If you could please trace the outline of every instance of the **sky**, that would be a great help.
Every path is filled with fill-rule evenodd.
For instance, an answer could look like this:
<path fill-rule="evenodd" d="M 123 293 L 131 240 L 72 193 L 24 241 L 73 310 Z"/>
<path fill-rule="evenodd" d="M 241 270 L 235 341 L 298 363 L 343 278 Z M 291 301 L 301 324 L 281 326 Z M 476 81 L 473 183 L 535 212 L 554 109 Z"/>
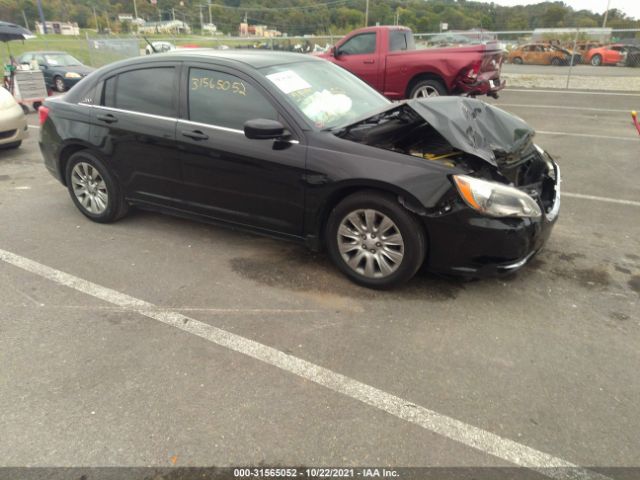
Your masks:
<path fill-rule="evenodd" d="M 567 4 L 577 10 L 585 9 L 601 14 L 606 10 L 607 4 L 607 0 L 562 0 Z M 610 0 L 610 9 L 617 8 L 629 16 L 640 20 L 640 0 Z M 487 3 L 491 1 L 497 4 L 507 6 L 541 3 L 542 0 L 479 0 Z"/>

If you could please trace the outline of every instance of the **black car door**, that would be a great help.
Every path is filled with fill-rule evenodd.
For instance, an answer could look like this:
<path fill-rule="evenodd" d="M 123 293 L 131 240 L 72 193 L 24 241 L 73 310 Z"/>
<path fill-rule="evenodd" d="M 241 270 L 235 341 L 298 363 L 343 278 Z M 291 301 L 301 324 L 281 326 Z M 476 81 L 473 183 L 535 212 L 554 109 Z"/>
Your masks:
<path fill-rule="evenodd" d="M 182 110 L 176 133 L 177 142 L 180 147 L 187 202 L 193 210 L 210 217 L 291 235 L 301 235 L 303 230 L 304 188 L 302 180 L 304 174 L 306 150 L 302 134 L 283 113 L 268 92 L 243 73 L 228 68 L 194 64 L 183 69 Z M 264 118 L 278 120 L 293 134 L 289 141 L 251 140 L 244 136 L 243 127 L 246 120 Z"/>
<path fill-rule="evenodd" d="M 140 201 L 177 207 L 181 206 L 181 168 L 175 137 L 177 120 L 179 80 L 179 63 L 168 62 L 132 66 L 104 79 L 100 104 L 93 107 L 92 142 L 98 147 L 111 164 L 123 185 L 126 197 Z"/>

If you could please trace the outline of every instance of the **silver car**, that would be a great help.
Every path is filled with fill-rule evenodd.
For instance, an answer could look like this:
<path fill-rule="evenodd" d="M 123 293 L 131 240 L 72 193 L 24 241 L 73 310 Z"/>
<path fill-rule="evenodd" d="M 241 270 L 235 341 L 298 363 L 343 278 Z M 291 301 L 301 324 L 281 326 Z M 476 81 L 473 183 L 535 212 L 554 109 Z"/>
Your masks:
<path fill-rule="evenodd" d="M 21 107 L 10 92 L 4 88 L 0 87 L 0 148 L 18 148 L 21 144 L 23 139 L 28 136 L 28 129 L 26 117 Z"/>

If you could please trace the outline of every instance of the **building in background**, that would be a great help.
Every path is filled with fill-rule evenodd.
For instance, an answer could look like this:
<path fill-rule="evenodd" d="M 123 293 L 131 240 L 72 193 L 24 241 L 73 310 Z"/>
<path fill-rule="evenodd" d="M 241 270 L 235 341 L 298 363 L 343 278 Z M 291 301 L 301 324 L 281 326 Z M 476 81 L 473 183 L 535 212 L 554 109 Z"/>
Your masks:
<path fill-rule="evenodd" d="M 190 34 L 191 30 L 190 26 L 184 22 L 179 20 L 168 20 L 170 21 L 148 22 L 138 28 L 138 32 L 142 34 Z"/>
<path fill-rule="evenodd" d="M 217 27 L 215 24 L 211 23 L 207 23 L 202 25 L 202 33 L 211 34 L 213 34 L 212 35 L 217 33 Z"/>
<path fill-rule="evenodd" d="M 124 13 L 126 14 L 118 14 L 118 20 L 121 22 L 129 22 L 134 25 L 141 26 L 145 24 L 145 20 L 141 18 L 134 18 L 134 14 L 128 14 Z"/>
<path fill-rule="evenodd" d="M 242 37 L 261 37 L 268 38 L 279 37 L 283 36 L 282 32 L 275 29 L 269 29 L 267 25 L 250 25 L 246 22 L 241 22 L 239 28 L 239 35 Z"/>
<path fill-rule="evenodd" d="M 45 23 L 47 31 L 46 33 L 50 33 L 64 35 L 76 36 L 80 35 L 80 28 L 76 22 L 66 22 L 50 21 L 46 21 Z M 42 35 L 45 34 L 42 22 L 35 22 L 36 29 L 37 33 Z"/>

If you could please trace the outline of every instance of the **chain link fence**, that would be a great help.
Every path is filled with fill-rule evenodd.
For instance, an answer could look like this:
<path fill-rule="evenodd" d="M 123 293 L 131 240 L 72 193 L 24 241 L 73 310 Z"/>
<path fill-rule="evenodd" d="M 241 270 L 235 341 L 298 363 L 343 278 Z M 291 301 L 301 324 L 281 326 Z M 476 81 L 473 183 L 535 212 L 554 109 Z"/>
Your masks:
<path fill-rule="evenodd" d="M 414 34 L 417 49 L 439 48 L 447 56 L 447 49 L 477 44 L 492 43 L 499 45 L 504 52 L 502 76 L 510 87 L 632 91 L 640 91 L 640 29 L 572 29 L 541 29 L 530 31 L 514 31 L 492 32 L 481 30 L 458 31 Z M 159 50 L 199 47 L 222 50 L 231 49 L 257 49 L 306 53 L 327 52 L 342 36 L 312 36 L 265 38 L 261 37 L 193 36 L 163 36 L 155 35 L 147 37 Z M 84 51 L 78 56 L 92 66 L 98 67 L 114 61 L 152 53 L 144 37 L 134 36 L 116 38 L 106 37 L 86 38 Z"/>

